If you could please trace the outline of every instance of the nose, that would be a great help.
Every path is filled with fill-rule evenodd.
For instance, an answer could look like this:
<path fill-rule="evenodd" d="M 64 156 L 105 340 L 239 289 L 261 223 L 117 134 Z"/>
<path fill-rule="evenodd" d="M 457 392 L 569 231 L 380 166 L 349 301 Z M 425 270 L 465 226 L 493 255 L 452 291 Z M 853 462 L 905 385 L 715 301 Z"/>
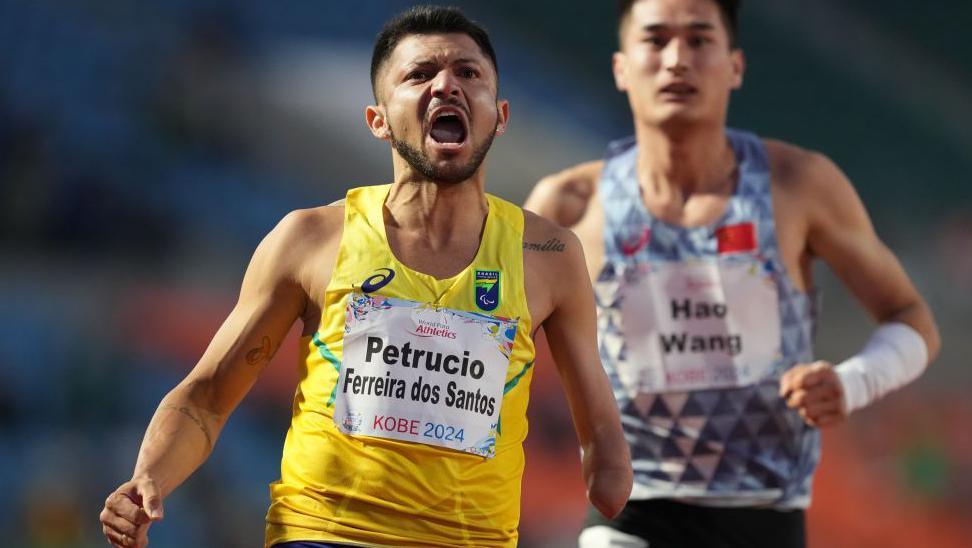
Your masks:
<path fill-rule="evenodd" d="M 689 49 L 684 39 L 676 37 L 668 42 L 663 52 L 663 61 L 665 69 L 677 75 L 684 74 L 688 69 L 688 61 Z"/>
<path fill-rule="evenodd" d="M 458 96 L 460 92 L 460 88 L 458 80 L 449 70 L 441 70 L 433 80 L 431 89 L 433 97 L 444 99 L 451 96 Z"/>

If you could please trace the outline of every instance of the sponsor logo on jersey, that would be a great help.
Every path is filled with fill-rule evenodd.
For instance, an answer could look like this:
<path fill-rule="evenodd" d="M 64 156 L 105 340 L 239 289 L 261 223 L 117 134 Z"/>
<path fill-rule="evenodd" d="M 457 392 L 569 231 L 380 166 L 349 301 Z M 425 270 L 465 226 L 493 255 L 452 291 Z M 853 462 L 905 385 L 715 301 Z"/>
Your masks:
<path fill-rule="evenodd" d="M 645 227 L 636 240 L 634 237 L 629 240 L 621 242 L 621 247 L 622 253 L 626 256 L 632 256 L 647 246 L 650 240 L 651 233 L 650 228 Z"/>
<path fill-rule="evenodd" d="M 392 281 L 395 275 L 395 271 L 389 268 L 379 268 L 376 273 L 366 279 L 360 286 L 361 290 L 365 293 L 371 293 L 380 289 Z"/>

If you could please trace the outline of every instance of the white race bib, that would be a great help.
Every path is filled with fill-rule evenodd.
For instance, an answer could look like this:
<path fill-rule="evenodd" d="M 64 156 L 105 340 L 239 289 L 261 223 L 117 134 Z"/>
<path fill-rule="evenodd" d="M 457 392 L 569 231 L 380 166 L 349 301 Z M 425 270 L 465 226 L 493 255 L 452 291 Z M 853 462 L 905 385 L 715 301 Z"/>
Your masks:
<path fill-rule="evenodd" d="M 402 299 L 353 293 L 348 297 L 342 366 L 336 390 L 334 422 L 343 433 L 395 439 L 451 448 L 490 458 L 495 455 L 495 441 L 505 381 L 516 334 L 517 321 L 476 313 L 458 311 Z"/>
<path fill-rule="evenodd" d="M 756 261 L 693 260 L 684 262 L 643 264 L 636 276 L 622 284 L 621 314 L 627 357 L 619 368 L 620 379 L 630 393 L 694 390 L 751 385 L 768 375 L 781 353 L 780 324 L 777 287 L 770 277 Z"/>

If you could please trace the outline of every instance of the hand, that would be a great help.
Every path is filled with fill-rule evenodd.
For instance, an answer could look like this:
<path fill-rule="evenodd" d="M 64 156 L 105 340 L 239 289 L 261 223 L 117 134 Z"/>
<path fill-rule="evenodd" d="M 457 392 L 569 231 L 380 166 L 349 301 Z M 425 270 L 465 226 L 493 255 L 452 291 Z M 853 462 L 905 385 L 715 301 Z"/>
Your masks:
<path fill-rule="evenodd" d="M 818 361 L 811 364 L 798 364 L 784 374 L 780 380 L 780 396 L 785 399 L 789 408 L 796 409 L 807 424 L 814 427 L 826 427 L 843 421 L 846 417 L 844 395 L 838 376 L 831 363 L 824 361 Z"/>
<path fill-rule="evenodd" d="M 632 489 L 633 475 L 630 466 L 623 469 L 607 469 L 597 472 L 591 476 L 587 494 L 588 500 L 600 513 L 609 519 L 613 519 L 621 512 L 628 500 Z"/>
<path fill-rule="evenodd" d="M 161 520 L 163 516 L 161 493 L 152 479 L 134 479 L 121 485 L 106 499 L 104 508 L 99 517 L 103 527 L 103 533 L 112 547 L 141 548 L 148 546 L 148 529 L 152 522 Z"/>

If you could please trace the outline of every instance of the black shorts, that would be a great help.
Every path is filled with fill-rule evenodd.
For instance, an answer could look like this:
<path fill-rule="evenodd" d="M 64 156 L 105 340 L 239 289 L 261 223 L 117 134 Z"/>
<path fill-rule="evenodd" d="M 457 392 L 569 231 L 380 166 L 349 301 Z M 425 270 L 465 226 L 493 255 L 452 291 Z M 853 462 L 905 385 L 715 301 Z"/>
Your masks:
<path fill-rule="evenodd" d="M 590 508 L 583 527 L 607 526 L 627 534 L 639 537 L 648 542 L 649 548 L 680 548 L 684 547 L 703 548 L 805 548 L 805 512 L 801 510 L 782 511 L 773 509 L 745 507 L 738 508 L 712 507 L 686 504 L 664 499 L 629 501 L 619 516 L 612 521 L 604 517 L 594 508 Z"/>

